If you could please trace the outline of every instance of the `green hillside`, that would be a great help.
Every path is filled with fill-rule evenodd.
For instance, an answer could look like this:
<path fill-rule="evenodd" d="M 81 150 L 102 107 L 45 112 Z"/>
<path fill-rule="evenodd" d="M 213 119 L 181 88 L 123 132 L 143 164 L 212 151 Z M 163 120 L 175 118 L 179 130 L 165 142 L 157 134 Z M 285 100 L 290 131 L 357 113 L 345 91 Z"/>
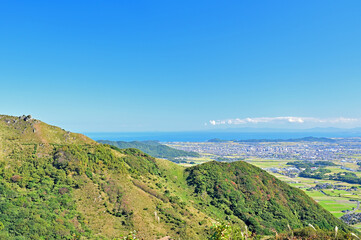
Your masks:
<path fill-rule="evenodd" d="M 186 170 L 189 174 L 187 179 L 188 184 L 195 187 L 195 191 L 198 195 L 202 195 L 205 203 L 214 206 L 234 218 L 236 217 L 245 222 L 250 228 L 252 232 L 269 235 L 272 229 L 280 232 L 287 228 L 288 223 L 293 228 L 298 228 L 302 227 L 307 223 L 318 226 L 323 229 L 332 229 L 336 226 L 343 226 L 346 231 L 347 228 L 341 222 L 310 198 L 301 190 L 294 188 L 275 178 L 263 170 L 245 162 L 240 161 L 231 163 L 211 162 L 193 167 Z"/>
<path fill-rule="evenodd" d="M 184 157 L 199 157 L 199 154 L 195 152 L 189 152 L 172 148 L 168 146 L 158 143 L 160 142 L 154 141 L 134 141 L 130 142 L 120 141 L 116 141 L 100 140 L 99 143 L 107 144 L 112 145 L 118 148 L 122 149 L 131 148 L 135 148 L 140 150 L 154 157 L 159 158 L 165 158 L 170 160 L 174 160 L 175 158 Z"/>
<path fill-rule="evenodd" d="M 219 228 L 210 228 L 215 221 L 230 223 L 234 228 L 245 232 L 247 226 L 253 233 L 254 237 L 264 235 L 274 236 L 276 231 L 288 233 L 289 229 L 304 228 L 299 232 L 303 237 L 314 230 L 304 227 L 310 224 L 317 228 L 330 231 L 326 239 L 332 239 L 334 226 L 338 226 L 339 230 L 338 240 L 344 238 L 343 232 L 355 231 L 337 219 L 300 191 L 281 182 L 262 170 L 244 162 L 224 163 L 212 162 L 188 168 L 182 167 L 166 160 L 156 159 L 136 149 L 119 149 L 114 146 L 99 144 L 82 135 L 67 132 L 39 121 L 24 117 L 0 116 L 0 239 L 119 239 L 132 231 L 141 239 L 158 239 L 169 236 L 175 239 L 209 239 L 216 236 Z"/>

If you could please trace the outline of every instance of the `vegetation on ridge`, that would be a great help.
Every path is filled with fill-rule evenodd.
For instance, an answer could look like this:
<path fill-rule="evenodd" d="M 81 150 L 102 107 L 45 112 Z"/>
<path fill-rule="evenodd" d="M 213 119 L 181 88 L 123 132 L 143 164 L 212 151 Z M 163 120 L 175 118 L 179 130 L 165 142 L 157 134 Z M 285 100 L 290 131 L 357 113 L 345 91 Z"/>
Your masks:
<path fill-rule="evenodd" d="M 242 161 L 232 163 L 210 162 L 187 169 L 189 175 L 187 180 L 190 185 L 195 187 L 195 192 L 203 197 L 206 203 L 224 211 L 228 215 L 232 218 L 236 217 L 245 222 L 249 227 L 252 232 L 269 235 L 274 231 L 280 232 L 288 228 L 288 224 L 293 228 L 299 228 L 305 226 L 305 224 L 312 224 L 323 229 L 331 229 L 335 226 L 339 226 L 344 230 L 350 230 L 342 221 L 337 219 L 317 204 L 302 191 L 292 187 L 268 174 L 267 172 Z"/>
<path fill-rule="evenodd" d="M 127 235 L 135 229 L 138 239 L 156 239 L 168 236 L 178 239 L 206 239 L 215 233 L 211 223 L 227 221 L 243 232 L 250 230 L 254 236 L 261 234 L 274 236 L 276 232 L 280 233 L 289 231 L 289 224 L 292 229 L 304 227 L 310 223 L 317 228 L 330 231 L 337 225 L 340 229 L 340 233 L 353 231 L 349 227 L 334 217 L 300 191 L 281 182 L 262 170 L 244 162 L 224 163 L 212 162 L 188 168 L 182 167 L 166 160 L 156 159 L 136 149 L 120 149 L 107 145 L 99 144 L 79 134 L 70 133 L 56 127 L 50 126 L 37 120 L 4 116 L 0 116 L 0 239 L 112 239 Z"/>
<path fill-rule="evenodd" d="M 130 142 L 120 141 L 116 141 L 100 140 L 99 143 L 107 144 L 112 145 L 120 149 L 135 148 L 140 150 L 156 158 L 165 158 L 172 161 L 177 161 L 176 158 L 185 157 L 199 157 L 199 154 L 195 152 L 189 152 L 172 148 L 168 146 L 158 143 L 160 142 L 154 141 L 134 141 Z"/>

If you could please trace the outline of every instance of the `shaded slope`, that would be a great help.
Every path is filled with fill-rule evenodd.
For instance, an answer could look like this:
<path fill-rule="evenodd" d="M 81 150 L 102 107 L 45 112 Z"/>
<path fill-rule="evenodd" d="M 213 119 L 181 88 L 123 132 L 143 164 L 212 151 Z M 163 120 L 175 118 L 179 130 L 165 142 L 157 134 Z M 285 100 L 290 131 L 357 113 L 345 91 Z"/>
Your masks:
<path fill-rule="evenodd" d="M 274 177 L 261 169 L 245 162 L 240 161 L 231 163 L 211 162 L 192 167 L 186 170 L 189 174 L 187 179 L 188 184 L 195 187 L 195 191 L 198 195 L 202 195 L 206 202 L 222 210 L 231 217 L 236 217 L 242 220 L 249 226 L 252 231 L 263 234 L 271 234 L 273 229 L 278 232 L 283 231 L 288 228 L 288 224 L 293 228 L 299 228 L 311 224 L 322 229 L 332 229 L 336 226 L 347 231 L 352 230 L 344 223 L 335 217 L 324 209 L 312 199 L 300 190 L 290 186 Z"/>
<path fill-rule="evenodd" d="M 116 141 L 100 140 L 99 143 L 107 144 L 112 145 L 118 148 L 122 149 L 131 148 L 135 148 L 140 150 L 152 156 L 157 158 L 161 158 L 172 159 L 180 157 L 199 157 L 199 154 L 194 152 L 189 152 L 172 148 L 155 141 L 134 141 L 130 142 L 120 141 Z"/>

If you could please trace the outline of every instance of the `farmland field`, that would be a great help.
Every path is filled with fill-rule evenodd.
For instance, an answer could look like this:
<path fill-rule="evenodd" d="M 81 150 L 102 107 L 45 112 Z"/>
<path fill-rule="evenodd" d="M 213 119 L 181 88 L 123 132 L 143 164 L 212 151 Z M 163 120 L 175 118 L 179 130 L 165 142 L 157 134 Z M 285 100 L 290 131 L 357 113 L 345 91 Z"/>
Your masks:
<path fill-rule="evenodd" d="M 318 160 L 317 155 L 322 149 L 332 148 L 332 151 L 337 152 L 333 155 L 330 154 L 320 160 L 324 161 L 327 160 L 335 165 L 323 167 L 330 171 L 324 175 L 329 176 L 334 174 L 349 173 L 354 174 L 358 177 L 361 177 L 358 163 L 361 159 L 359 154 L 342 153 L 343 146 L 339 147 L 342 150 L 338 150 L 338 144 L 318 143 L 300 143 L 290 142 L 274 143 L 270 142 L 254 144 L 231 143 L 188 143 L 168 143 L 169 146 L 185 150 L 192 150 L 200 153 L 201 157 L 188 159 L 195 164 L 210 161 L 230 161 L 243 160 L 267 171 L 279 179 L 293 186 L 302 190 L 335 216 L 339 218 L 347 213 L 356 212 L 361 212 L 356 201 L 361 201 L 361 185 L 334 180 L 299 177 L 298 174 L 292 175 L 287 172 L 291 167 L 290 163 L 302 160 L 307 162 L 307 159 L 303 159 L 302 150 L 305 149 L 304 154 L 308 156 L 311 160 Z M 268 149 L 270 148 L 281 149 L 274 158 L 266 158 Z M 354 143 L 350 147 L 354 149 L 353 151 L 357 153 L 361 147 L 361 141 L 360 144 Z M 289 154 L 286 149 L 293 148 L 302 149 L 296 154 Z M 353 226 L 361 230 L 361 223 Z M 313 151 L 316 157 L 309 153 Z M 319 185 L 323 189 L 317 189 Z"/>

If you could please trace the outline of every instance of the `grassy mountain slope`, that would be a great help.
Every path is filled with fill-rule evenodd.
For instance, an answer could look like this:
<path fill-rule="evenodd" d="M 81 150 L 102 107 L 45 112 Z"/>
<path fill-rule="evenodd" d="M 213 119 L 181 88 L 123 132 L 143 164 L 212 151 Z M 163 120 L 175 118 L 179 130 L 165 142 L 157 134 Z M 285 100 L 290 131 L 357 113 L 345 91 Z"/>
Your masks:
<path fill-rule="evenodd" d="M 189 184 L 195 187 L 195 192 L 202 195 L 205 203 L 210 204 L 222 210 L 232 217 L 236 217 L 244 221 L 250 228 L 254 232 L 265 234 L 271 234 L 272 230 L 279 232 L 287 228 L 288 223 L 293 228 L 299 228 L 309 224 L 316 225 L 323 229 L 332 229 L 336 226 L 343 226 L 345 230 L 347 227 L 339 220 L 335 218 L 302 191 L 292 187 L 281 181 L 275 178 L 266 172 L 245 162 L 240 161 L 232 163 L 210 162 L 190 168 L 186 170 L 189 174 L 187 179 Z"/>
<path fill-rule="evenodd" d="M 215 220 L 227 220 L 244 229 L 244 222 L 255 232 L 261 234 L 269 234 L 273 228 L 279 232 L 286 231 L 288 222 L 293 228 L 307 225 L 309 223 L 324 229 L 329 229 L 335 226 L 347 231 L 352 230 L 323 209 L 299 190 L 288 186 L 258 168 L 243 162 L 225 164 L 213 162 L 186 169 L 166 160 L 156 159 L 136 149 L 120 149 L 107 145 L 99 144 L 79 134 L 74 134 L 35 120 L 0 115 L 0 239 L 114 239 L 135 230 L 141 239 L 157 239 L 168 236 L 178 239 L 205 239 L 210 235 L 209 228 Z"/>
<path fill-rule="evenodd" d="M 135 148 L 140 150 L 154 157 L 158 158 L 162 158 L 171 159 L 179 157 L 199 157 L 199 154 L 194 152 L 189 152 L 172 148 L 168 146 L 159 143 L 155 141 L 134 141 L 130 142 L 120 141 L 116 141 L 100 140 L 99 143 L 107 144 L 112 145 L 118 148 L 122 149 L 131 148 Z"/>
<path fill-rule="evenodd" d="M 96 142 L 91 139 L 81 134 L 72 133 L 55 126 L 52 126 L 35 119 L 31 119 L 31 116 L 14 117 L 12 116 L 0 115 L 0 136 L 7 140 L 11 140 L 14 142 L 33 143 L 44 144 L 48 143 L 59 144 L 93 144 Z"/>

